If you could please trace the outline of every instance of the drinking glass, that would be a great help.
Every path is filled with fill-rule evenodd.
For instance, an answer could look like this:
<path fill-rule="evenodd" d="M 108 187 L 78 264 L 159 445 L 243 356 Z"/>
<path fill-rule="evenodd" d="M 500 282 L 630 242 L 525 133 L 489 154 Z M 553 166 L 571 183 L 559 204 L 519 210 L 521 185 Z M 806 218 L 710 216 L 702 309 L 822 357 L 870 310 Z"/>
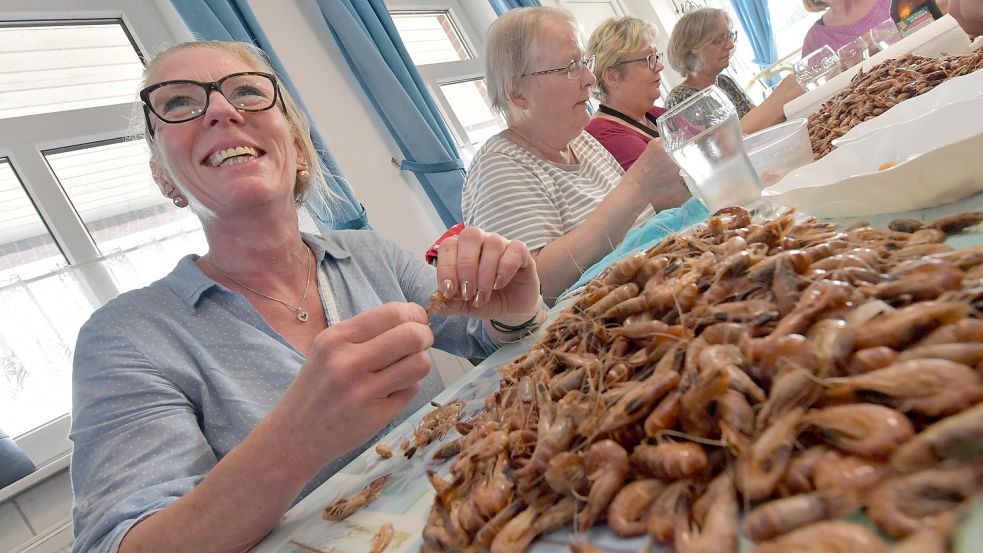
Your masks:
<path fill-rule="evenodd" d="M 889 47 L 902 39 L 902 37 L 893 19 L 887 19 L 870 29 L 871 38 L 873 42 L 877 47 L 879 51 L 885 50 Z"/>
<path fill-rule="evenodd" d="M 840 71 L 844 71 L 860 63 L 868 57 L 868 44 L 864 38 L 861 36 L 847 43 L 837 50 L 837 54 L 840 64 Z"/>
<path fill-rule="evenodd" d="M 839 73 L 839 60 L 835 52 L 827 44 L 815 51 L 810 53 L 795 63 L 793 67 L 793 72 L 798 83 L 807 90 L 816 89 L 834 76 Z"/>
<path fill-rule="evenodd" d="M 679 167 L 684 170 L 692 182 L 692 188 L 711 213 L 724 207 L 748 203 L 760 197 L 762 185 L 743 147 L 743 136 L 736 108 L 723 92 L 716 86 L 711 86 L 695 94 L 659 117 L 658 124 L 664 147 Z"/>

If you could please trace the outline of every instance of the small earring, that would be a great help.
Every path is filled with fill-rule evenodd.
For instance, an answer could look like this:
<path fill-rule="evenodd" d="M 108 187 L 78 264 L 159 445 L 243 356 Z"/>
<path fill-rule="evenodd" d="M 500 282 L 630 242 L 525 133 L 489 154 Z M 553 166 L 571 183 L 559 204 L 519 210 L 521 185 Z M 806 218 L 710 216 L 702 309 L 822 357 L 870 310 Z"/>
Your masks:
<path fill-rule="evenodd" d="M 188 206 L 188 202 L 187 199 L 180 195 L 173 198 L 172 197 L 172 201 L 175 206 L 179 208 L 183 208 Z"/>
<path fill-rule="evenodd" d="M 305 185 L 309 183 L 311 178 L 311 172 L 305 168 L 304 168 L 297 171 L 296 180 L 299 184 Z"/>

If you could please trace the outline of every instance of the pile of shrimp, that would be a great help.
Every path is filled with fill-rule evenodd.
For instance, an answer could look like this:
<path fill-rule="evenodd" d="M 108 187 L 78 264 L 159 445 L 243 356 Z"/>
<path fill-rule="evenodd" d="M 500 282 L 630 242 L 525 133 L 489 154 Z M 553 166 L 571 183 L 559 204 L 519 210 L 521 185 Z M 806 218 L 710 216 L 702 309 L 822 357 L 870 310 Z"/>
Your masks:
<path fill-rule="evenodd" d="M 758 544 L 754 551 L 887 551 L 882 539 L 866 528 L 836 519 L 861 511 L 898 544 L 892 551 L 944 551 L 963 506 L 983 483 L 983 246 L 956 250 L 942 243 L 947 235 L 983 221 L 981 212 L 947 217 L 908 232 L 873 228 L 865 223 L 843 228 L 809 219 L 798 223 L 791 212 L 755 225 L 744 209 L 727 207 L 690 235 L 675 234 L 648 250 L 619 261 L 594 280 L 527 353 L 501 369 L 501 386 L 459 430 L 467 430 L 433 458 L 456 456 L 447 477 L 428 472 L 437 494 L 423 533 L 424 551 L 524 551 L 540 534 L 567 525 L 573 526 L 576 552 L 593 550 L 580 533 L 601 522 L 622 537 L 649 535 L 653 543 L 673 543 L 677 552 L 736 552 L 740 533 Z"/>

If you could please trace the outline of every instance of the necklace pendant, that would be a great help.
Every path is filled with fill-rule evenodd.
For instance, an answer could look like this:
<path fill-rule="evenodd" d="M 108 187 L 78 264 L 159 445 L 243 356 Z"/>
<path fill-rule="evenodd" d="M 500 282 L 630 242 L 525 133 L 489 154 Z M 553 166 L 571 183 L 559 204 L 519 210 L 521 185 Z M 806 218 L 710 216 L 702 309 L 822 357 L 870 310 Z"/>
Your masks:
<path fill-rule="evenodd" d="M 297 319 L 302 322 L 307 322 L 309 318 L 309 313 L 304 310 L 298 306 L 297 311 Z"/>

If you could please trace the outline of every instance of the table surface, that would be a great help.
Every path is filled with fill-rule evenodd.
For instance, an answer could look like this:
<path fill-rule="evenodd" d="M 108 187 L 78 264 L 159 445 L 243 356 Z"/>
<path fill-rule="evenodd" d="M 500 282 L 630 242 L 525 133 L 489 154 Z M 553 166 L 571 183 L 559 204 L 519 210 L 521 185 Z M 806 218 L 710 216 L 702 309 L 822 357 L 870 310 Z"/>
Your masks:
<path fill-rule="evenodd" d="M 382 524 L 389 522 L 394 525 L 394 538 L 386 552 L 418 551 L 421 546 L 421 534 L 432 503 L 433 491 L 426 476 L 427 469 L 446 475 L 453 461 L 433 462 L 430 457 L 440 444 L 458 436 L 453 430 L 441 441 L 426 448 L 411 459 L 406 459 L 398 449 L 398 445 L 412 434 L 413 428 L 432 407 L 426 406 L 388 433 L 381 442 L 390 446 L 396 454 L 390 459 L 382 459 L 371 447 L 289 511 L 272 533 L 253 550 L 259 553 L 307 553 L 312 552 L 351 553 L 367 551 L 374 535 Z M 464 420 L 482 408 L 485 396 L 497 389 L 499 383 L 498 368 L 526 352 L 538 338 L 539 334 L 503 347 L 436 397 L 435 401 L 442 404 L 455 399 L 464 399 L 466 406 Z M 357 492 L 374 479 L 390 472 L 392 476 L 379 498 L 341 522 L 322 521 L 320 517 L 322 509 L 336 499 Z M 939 216 L 983 208 L 983 192 L 958 202 L 912 212 L 881 215 L 867 218 L 874 226 L 885 227 L 893 219 L 902 217 L 929 221 Z M 621 539 L 602 526 L 591 529 L 584 537 L 593 544 L 611 552 L 637 552 L 647 544 L 647 538 Z M 535 553 L 569 552 L 570 530 L 562 529 L 539 539 L 530 550 Z M 956 248 L 983 243 L 983 230 L 977 227 L 949 239 L 948 243 Z M 973 522 L 974 539 L 967 543 L 983 543 L 983 524 Z M 551 318 L 570 304 L 568 299 L 553 308 Z M 975 519 L 983 519 L 983 508 L 976 509 Z M 850 225 L 855 219 L 835 221 Z"/>

